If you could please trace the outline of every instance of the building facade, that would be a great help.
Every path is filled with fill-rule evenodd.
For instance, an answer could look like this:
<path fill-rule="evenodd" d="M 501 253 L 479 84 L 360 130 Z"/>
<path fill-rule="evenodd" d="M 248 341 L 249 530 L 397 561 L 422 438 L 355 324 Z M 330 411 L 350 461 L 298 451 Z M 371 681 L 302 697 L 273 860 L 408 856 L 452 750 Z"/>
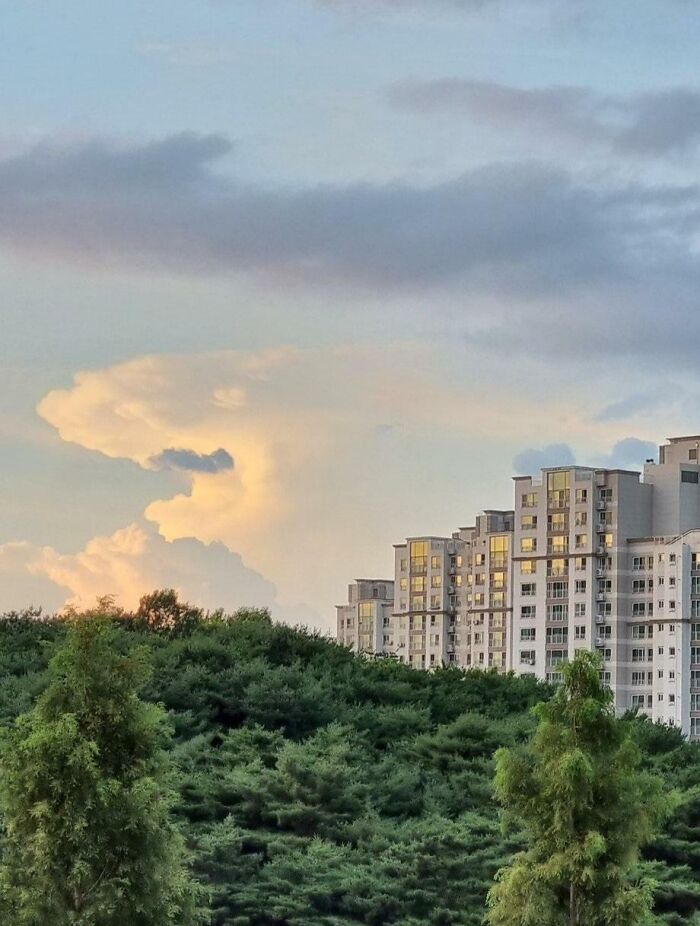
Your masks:
<path fill-rule="evenodd" d="M 460 529 L 449 537 L 418 536 L 395 546 L 394 581 L 359 580 L 350 587 L 349 604 L 338 608 L 338 640 L 362 652 L 389 655 L 420 669 L 452 664 L 532 674 L 555 683 L 561 679 L 561 666 L 581 649 L 596 650 L 603 660 L 603 677 L 612 689 L 618 713 L 634 707 L 659 721 L 679 726 L 694 738 L 700 731 L 700 436 L 673 438 L 660 448 L 658 462 L 647 461 L 642 472 L 574 466 L 545 468 L 538 477 L 514 477 L 514 510 L 484 510 L 473 526 Z"/>

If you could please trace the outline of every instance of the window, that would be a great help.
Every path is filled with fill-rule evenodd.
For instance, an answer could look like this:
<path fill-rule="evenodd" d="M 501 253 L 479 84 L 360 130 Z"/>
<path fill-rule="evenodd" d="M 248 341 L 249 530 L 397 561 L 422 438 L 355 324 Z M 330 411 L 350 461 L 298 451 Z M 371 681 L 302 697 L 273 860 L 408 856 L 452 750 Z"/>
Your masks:
<path fill-rule="evenodd" d="M 534 619 L 536 616 L 536 606 L 532 605 L 522 606 L 521 609 L 521 615 L 520 615 L 522 619 Z"/>
<path fill-rule="evenodd" d="M 613 491 L 611 487 L 600 488 L 599 496 L 600 500 L 608 502 L 612 501 L 613 497 Z"/>
<path fill-rule="evenodd" d="M 431 558 L 431 569 L 437 569 L 441 568 L 441 557 L 434 555 Z"/>
<path fill-rule="evenodd" d="M 568 604 L 555 604 L 547 606 L 547 620 L 552 622 L 561 623 L 565 623 L 568 619 Z"/>
<path fill-rule="evenodd" d="M 521 628 L 520 633 L 520 641 L 534 641 L 536 638 L 536 628 Z"/>
<path fill-rule="evenodd" d="M 644 685 L 646 681 L 646 673 L 642 671 L 633 671 L 631 675 L 631 682 L 632 686 L 637 686 Z"/>
<path fill-rule="evenodd" d="M 442 575 L 431 575 L 431 588 L 438 588 L 442 586 Z"/>
<path fill-rule="evenodd" d="M 645 639 L 646 635 L 646 629 L 645 625 L 632 625 L 632 640 L 641 639 Z"/>
<path fill-rule="evenodd" d="M 497 572 L 492 572 L 490 575 L 490 587 L 499 589 L 505 587 L 505 572 L 499 571 Z"/>
<path fill-rule="evenodd" d="M 584 488 L 576 488 L 575 498 L 576 504 L 583 504 L 587 502 L 588 496 L 588 490 Z"/>
<path fill-rule="evenodd" d="M 536 507 L 537 503 L 537 493 L 526 493 L 521 496 L 521 503 L 523 508 Z"/>
<path fill-rule="evenodd" d="M 570 471 L 557 471 L 547 473 L 548 503 L 550 507 L 565 507 L 569 504 L 570 488 Z"/>
<path fill-rule="evenodd" d="M 520 548 L 522 553 L 529 553 L 536 552 L 537 547 L 536 538 L 530 537 L 522 537 L 521 540 L 521 544 Z"/>
<path fill-rule="evenodd" d="M 547 597 L 553 599 L 568 598 L 568 582 L 560 581 L 555 581 L 547 583 Z"/>
<path fill-rule="evenodd" d="M 566 559 L 560 558 L 556 559 L 551 559 L 547 561 L 547 575 L 551 577 L 562 576 L 566 576 L 568 573 L 568 564 Z"/>
<path fill-rule="evenodd" d="M 587 584 L 586 580 L 575 580 L 575 593 L 580 594 L 585 594 L 587 590 Z"/>
<path fill-rule="evenodd" d="M 400 588 L 403 592 L 404 591 L 408 589 L 408 579 L 404 577 L 403 577 L 401 578 L 400 579 Z"/>
<path fill-rule="evenodd" d="M 521 530 L 529 530 L 537 528 L 537 515 L 523 515 L 521 519 Z"/>
<path fill-rule="evenodd" d="M 607 533 L 603 535 L 603 545 L 607 548 L 612 548 L 613 544 L 613 533 Z"/>
<path fill-rule="evenodd" d="M 644 602 L 634 602 L 632 606 L 632 616 L 635 617 L 645 616 L 646 612 L 646 607 Z"/>
<path fill-rule="evenodd" d="M 633 582 L 633 587 L 632 589 L 633 593 L 644 593 L 646 590 L 646 581 L 643 579 L 634 579 Z"/>
<path fill-rule="evenodd" d="M 575 625 L 575 640 L 582 640 L 586 638 L 586 625 Z"/>
<path fill-rule="evenodd" d="M 483 566 L 485 563 L 485 553 L 476 553 L 474 557 L 474 566 Z"/>
<path fill-rule="evenodd" d="M 700 474 L 696 471 L 681 471 L 681 482 L 689 484 L 698 484 L 700 480 Z"/>
<path fill-rule="evenodd" d="M 588 522 L 588 512 L 584 510 L 582 511 L 576 511 L 575 516 L 575 525 L 578 527 L 586 526 Z"/>
<path fill-rule="evenodd" d="M 521 586 L 521 595 L 524 597 L 535 596 L 536 592 L 536 583 L 522 583 Z"/>
<path fill-rule="evenodd" d="M 520 652 L 520 662 L 523 664 L 535 665 L 536 657 L 536 650 L 524 650 Z"/>
<path fill-rule="evenodd" d="M 522 560 L 520 564 L 520 568 L 521 574 L 535 574 L 536 570 L 536 562 L 533 560 Z"/>
<path fill-rule="evenodd" d="M 556 628 L 548 627 L 546 631 L 546 640 L 547 644 L 555 644 L 562 645 L 568 643 L 568 627 L 558 627 Z"/>
<path fill-rule="evenodd" d="M 400 570 L 402 571 L 406 571 L 407 569 L 407 558 L 406 560 L 405 558 L 400 560 Z"/>
<path fill-rule="evenodd" d="M 588 534 L 575 534 L 575 546 L 578 550 L 584 548 L 588 546 Z"/>
<path fill-rule="evenodd" d="M 574 563 L 574 567 L 576 571 L 586 571 L 586 557 L 576 557 Z"/>
<path fill-rule="evenodd" d="M 700 663 L 700 646 L 691 646 L 691 663 L 696 664 Z"/>
<path fill-rule="evenodd" d="M 430 607 L 434 610 L 439 609 L 441 604 L 441 600 L 439 595 L 432 595 L 430 599 Z"/>
<path fill-rule="evenodd" d="M 574 611 L 575 617 L 586 617 L 586 602 L 577 602 L 574 606 Z"/>
<path fill-rule="evenodd" d="M 641 662 L 646 661 L 646 648 L 632 648 L 632 662 Z"/>
<path fill-rule="evenodd" d="M 548 552 L 555 554 L 560 554 L 568 552 L 569 546 L 569 538 L 566 534 L 549 538 L 547 546 Z"/>

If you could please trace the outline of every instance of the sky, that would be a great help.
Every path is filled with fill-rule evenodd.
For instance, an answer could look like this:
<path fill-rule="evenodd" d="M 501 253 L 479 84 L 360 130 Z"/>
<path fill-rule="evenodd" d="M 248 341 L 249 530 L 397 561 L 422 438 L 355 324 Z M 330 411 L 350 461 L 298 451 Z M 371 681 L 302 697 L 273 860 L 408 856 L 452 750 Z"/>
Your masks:
<path fill-rule="evenodd" d="M 268 606 L 277 618 L 328 630 L 353 578 L 391 576 L 393 544 L 410 535 L 445 534 L 471 523 L 478 510 L 512 506 L 512 475 L 566 463 L 639 468 L 665 437 L 698 432 L 700 311 L 700 84 L 697 67 L 700 9 L 692 0 L 313 0 L 61 0 L 1 0 L 0 5 L 0 370 L 0 610 L 89 604 L 110 593 L 128 608 L 153 587 L 172 587 L 202 607 Z"/>

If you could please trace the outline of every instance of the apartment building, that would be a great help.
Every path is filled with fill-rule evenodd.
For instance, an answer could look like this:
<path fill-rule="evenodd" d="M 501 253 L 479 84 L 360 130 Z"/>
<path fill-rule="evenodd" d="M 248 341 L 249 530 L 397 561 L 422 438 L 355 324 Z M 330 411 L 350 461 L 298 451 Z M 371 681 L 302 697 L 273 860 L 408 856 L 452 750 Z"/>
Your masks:
<path fill-rule="evenodd" d="M 515 476 L 513 511 L 484 510 L 472 527 L 461 528 L 449 537 L 415 536 L 395 546 L 395 583 L 387 581 L 357 593 L 351 604 L 338 609 L 338 638 L 359 650 L 390 655 L 422 669 L 450 664 L 535 674 L 556 684 L 561 678 L 561 666 L 580 649 L 594 649 L 601 654 L 603 678 L 612 688 L 618 713 L 634 707 L 656 719 L 679 726 L 692 737 L 700 733 L 700 436 L 671 438 L 659 451 L 658 462 L 646 461 L 643 472 L 575 466 L 544 468 L 538 476 Z M 360 633 L 360 593 L 376 603 L 374 611 L 367 607 Z"/>

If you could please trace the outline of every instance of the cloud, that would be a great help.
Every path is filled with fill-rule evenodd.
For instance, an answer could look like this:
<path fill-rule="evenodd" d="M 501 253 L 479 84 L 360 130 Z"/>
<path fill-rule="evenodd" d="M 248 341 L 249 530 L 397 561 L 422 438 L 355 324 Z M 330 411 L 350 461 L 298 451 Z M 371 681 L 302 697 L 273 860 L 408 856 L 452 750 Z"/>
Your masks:
<path fill-rule="evenodd" d="M 151 463 L 155 469 L 172 469 L 195 472 L 214 474 L 234 468 L 234 459 L 225 449 L 221 448 L 210 454 L 199 454 L 192 450 L 172 448 L 168 448 L 151 458 Z"/>
<path fill-rule="evenodd" d="M 649 302 L 670 281 L 695 298 L 699 273 L 692 239 L 697 230 L 700 200 L 697 188 L 627 186 L 598 189 L 578 182 L 565 171 L 531 162 L 487 165 L 429 187 L 406 183 L 331 185 L 294 189 L 245 186 L 214 168 L 232 148 L 224 137 L 181 134 L 145 145 L 119 145 L 102 139 L 62 146 L 45 143 L 0 161 L 0 246 L 40 256 L 49 255 L 104 268 L 123 265 L 183 273 L 244 273 L 277 285 L 338 285 L 371 293 L 443 290 L 460 293 L 463 304 L 469 304 L 465 293 L 482 293 L 520 304 L 534 298 L 570 298 L 577 294 L 628 286 Z"/>
<path fill-rule="evenodd" d="M 23 606 L 32 600 L 32 591 L 39 596 L 36 600 L 47 604 L 47 583 L 54 586 L 48 597 L 49 607 L 58 607 L 57 598 L 63 603 L 83 607 L 92 605 L 99 596 L 114 594 L 122 606 L 133 608 L 143 594 L 156 588 L 173 587 L 187 600 L 208 609 L 222 607 L 230 611 L 243 606 L 275 606 L 276 587 L 261 575 L 245 565 L 240 555 L 232 552 L 221 543 L 206 545 L 192 538 L 181 539 L 168 543 L 151 527 L 134 523 L 108 536 L 98 536 L 89 541 L 83 550 L 74 554 L 63 554 L 50 547 L 37 547 L 30 544 L 7 544 L 0 546 L 0 575 L 4 569 L 24 596 L 21 606 L 16 594 L 9 599 L 3 589 L 0 605 L 3 609 Z"/>
<path fill-rule="evenodd" d="M 617 442 L 609 455 L 598 459 L 595 464 L 604 468 L 637 469 L 641 470 L 645 461 L 649 459 L 656 459 L 658 451 L 657 445 L 653 442 L 641 440 L 634 437 L 628 437 Z"/>
<path fill-rule="evenodd" d="M 597 456 L 580 464 L 608 469 L 642 469 L 644 462 L 648 459 L 655 459 L 658 451 L 656 443 L 633 437 L 629 437 L 616 442 L 609 454 Z M 516 475 L 537 475 L 542 468 L 577 465 L 577 456 L 568 444 L 552 444 L 540 449 L 528 448 L 517 455 L 512 462 Z"/>
<path fill-rule="evenodd" d="M 461 381 L 445 380 L 445 369 L 455 365 L 429 344 L 394 342 L 389 353 L 383 344 L 247 352 L 230 350 L 200 354 L 146 356 L 106 368 L 79 372 L 70 387 L 51 391 L 38 406 L 41 417 L 55 428 L 62 439 L 112 458 L 130 460 L 149 471 L 163 448 L 185 448 L 202 457 L 214 447 L 235 448 L 235 467 L 215 473 L 182 470 L 184 486 L 177 494 L 153 499 L 143 513 L 167 541 L 194 537 L 203 543 L 220 542 L 241 554 L 247 565 L 275 582 L 281 607 L 288 613 L 288 603 L 308 602 L 331 619 L 331 606 L 352 574 L 387 568 L 392 541 L 413 530 L 451 530 L 456 497 L 465 493 L 464 463 L 474 440 L 491 441 L 495 422 L 511 440 L 523 440 L 550 421 L 578 423 L 575 406 L 563 394 L 534 410 L 529 395 L 502 394 L 481 370 Z M 464 500 L 464 519 L 491 502 L 480 493 L 473 503 Z M 414 498 L 411 517 L 406 517 L 405 499 Z M 448 457 L 433 448 L 450 446 Z M 437 496 L 425 488 L 438 483 Z M 484 467 L 476 460 L 474 474 Z M 410 456 L 413 466 L 401 465 Z"/>
<path fill-rule="evenodd" d="M 513 459 L 513 470 L 516 475 L 536 475 L 544 467 L 575 465 L 575 454 L 567 444 L 550 444 L 540 449 L 529 448 L 522 451 Z"/>
<path fill-rule="evenodd" d="M 680 87 L 627 95 L 600 94 L 586 88 L 571 86 L 554 86 L 529 89 L 494 82 L 465 79 L 438 79 L 426 81 L 407 81 L 393 85 L 388 97 L 395 107 L 424 115 L 442 114 L 467 116 L 482 124 L 510 133 L 517 129 L 537 138 L 546 139 L 548 145 L 554 139 L 576 147 L 597 146 L 618 154 L 647 158 L 663 157 L 696 148 L 700 139 L 700 89 Z"/>
<path fill-rule="evenodd" d="M 607 405 L 594 417 L 597 422 L 608 422 L 626 419 L 640 413 L 647 412 L 665 401 L 665 397 L 658 394 L 648 393 L 636 393 Z"/>

